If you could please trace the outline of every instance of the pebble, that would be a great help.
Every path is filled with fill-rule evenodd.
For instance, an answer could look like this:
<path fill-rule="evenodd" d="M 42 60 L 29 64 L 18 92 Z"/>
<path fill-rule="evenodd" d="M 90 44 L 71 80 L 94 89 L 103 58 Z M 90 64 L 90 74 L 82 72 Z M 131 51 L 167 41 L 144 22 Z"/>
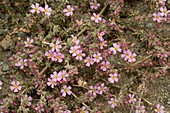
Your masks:
<path fill-rule="evenodd" d="M 2 70 L 4 71 L 8 71 L 9 69 L 9 65 L 4 63 L 2 66 Z"/>
<path fill-rule="evenodd" d="M 17 36 L 18 35 L 20 37 L 25 37 L 26 34 L 23 32 L 18 32 Z"/>
<path fill-rule="evenodd" d="M 0 42 L 0 46 L 5 50 L 9 49 L 13 46 L 14 48 L 14 41 L 9 37 L 8 37 L 4 39 Z"/>
<path fill-rule="evenodd" d="M 147 23 L 146 26 L 148 29 L 154 28 L 153 27 L 152 23 Z"/>

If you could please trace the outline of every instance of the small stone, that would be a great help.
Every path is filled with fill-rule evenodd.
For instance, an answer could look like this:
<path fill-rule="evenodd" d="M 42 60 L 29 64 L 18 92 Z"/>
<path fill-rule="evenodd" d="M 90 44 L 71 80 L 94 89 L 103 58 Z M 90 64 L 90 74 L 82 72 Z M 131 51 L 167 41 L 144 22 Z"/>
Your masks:
<path fill-rule="evenodd" d="M 9 69 L 9 65 L 5 64 L 2 65 L 2 70 L 4 71 L 8 71 Z"/>
<path fill-rule="evenodd" d="M 146 26 L 148 29 L 154 28 L 153 27 L 152 23 L 147 23 Z"/>
<path fill-rule="evenodd" d="M 11 57 L 12 56 L 12 52 L 10 50 L 7 54 L 7 57 Z"/>
<path fill-rule="evenodd" d="M 10 37 L 11 36 L 9 36 L 5 38 L 0 42 L 0 46 L 5 50 L 10 49 L 11 46 L 13 46 L 14 42 Z"/>
<path fill-rule="evenodd" d="M 25 37 L 26 34 L 23 32 L 18 32 L 18 34 L 17 35 L 21 37 Z"/>

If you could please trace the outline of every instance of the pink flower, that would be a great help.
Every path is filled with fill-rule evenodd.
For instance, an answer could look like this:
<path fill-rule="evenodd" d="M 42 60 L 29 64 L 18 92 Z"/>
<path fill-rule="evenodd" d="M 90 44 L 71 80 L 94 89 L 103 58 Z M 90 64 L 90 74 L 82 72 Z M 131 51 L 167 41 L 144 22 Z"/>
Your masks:
<path fill-rule="evenodd" d="M 167 0 L 159 0 L 159 4 L 160 4 L 164 5 Z"/>
<path fill-rule="evenodd" d="M 43 8 L 41 7 L 39 7 L 39 3 L 34 4 L 36 5 L 32 4 L 31 6 L 32 10 L 29 11 L 32 13 L 38 12 L 37 13 L 39 14 L 41 9 Z"/>
<path fill-rule="evenodd" d="M 107 46 L 107 41 L 104 41 L 104 40 L 100 42 L 100 49 L 102 49 Z"/>
<path fill-rule="evenodd" d="M 24 41 L 25 47 L 33 47 L 32 42 L 33 44 L 34 40 L 29 38 L 27 38 L 27 41 Z"/>
<path fill-rule="evenodd" d="M 161 7 L 160 10 L 161 11 L 160 15 L 163 16 L 167 17 L 167 16 L 170 11 L 166 9 L 168 8 L 165 7 Z"/>
<path fill-rule="evenodd" d="M 113 19 L 109 21 L 111 21 L 110 25 L 112 26 L 116 25 L 116 20 L 113 18 Z"/>
<path fill-rule="evenodd" d="M 85 53 L 82 53 L 82 50 L 77 50 L 76 55 L 77 53 L 76 60 L 82 61 L 80 60 L 83 60 L 83 57 L 85 57 Z"/>
<path fill-rule="evenodd" d="M 98 9 L 99 6 L 100 8 L 100 3 L 94 2 L 90 2 L 90 8 L 92 9 L 96 9 L 94 10 Z"/>
<path fill-rule="evenodd" d="M 47 5 L 45 5 L 45 8 L 41 8 L 41 11 L 45 13 L 45 15 L 46 15 L 50 16 L 52 11 L 52 9 Z"/>
<path fill-rule="evenodd" d="M 157 103 L 156 108 L 154 111 L 157 113 L 164 113 L 164 106 L 161 106 L 159 103 L 158 105 Z"/>
<path fill-rule="evenodd" d="M 20 82 L 16 81 L 13 81 L 11 82 L 12 86 L 10 86 L 11 91 L 18 92 L 20 90 L 21 90 L 22 87 L 20 86 Z"/>
<path fill-rule="evenodd" d="M 115 54 L 118 52 L 116 51 L 121 52 L 122 51 L 120 47 L 121 46 L 116 43 L 115 44 L 114 42 L 113 47 L 110 48 L 110 51 L 114 52 L 112 53 Z"/>
<path fill-rule="evenodd" d="M 153 21 L 157 21 L 159 24 L 162 20 L 162 18 L 159 11 L 158 14 L 154 13 L 153 16 L 154 16 Z"/>
<path fill-rule="evenodd" d="M 54 43 L 50 43 L 50 47 L 52 47 L 51 51 L 52 49 L 53 53 L 56 49 L 56 52 L 59 52 L 62 47 L 63 46 L 59 45 L 60 41 L 57 40 L 55 44 Z"/>
<path fill-rule="evenodd" d="M 66 94 L 71 95 L 73 93 L 69 90 L 71 90 L 71 86 L 66 87 L 68 86 L 66 85 L 64 85 L 62 91 L 61 89 L 62 96 L 64 96 L 65 98 Z"/>
<path fill-rule="evenodd" d="M 42 102 L 38 102 L 35 108 L 35 109 L 37 112 L 38 113 L 44 113 L 45 110 L 44 105 Z"/>
<path fill-rule="evenodd" d="M 130 54 L 132 54 L 130 50 L 124 50 L 122 55 L 121 53 L 121 58 L 124 58 L 125 61 L 128 60 Z"/>
<path fill-rule="evenodd" d="M 131 62 L 129 63 L 134 62 L 136 61 L 136 60 L 135 56 L 136 58 L 136 54 L 134 53 L 129 53 L 129 56 L 126 58 L 128 58 L 128 62 Z"/>
<path fill-rule="evenodd" d="M 3 83 L 0 81 L 0 91 L 2 88 L 1 87 Z"/>
<path fill-rule="evenodd" d="M 136 109 L 135 113 L 145 113 L 145 106 L 137 106 Z"/>
<path fill-rule="evenodd" d="M 105 92 L 107 92 L 108 88 L 106 87 L 105 86 L 103 82 L 101 85 L 97 87 L 98 92 L 97 93 L 101 95 Z"/>
<path fill-rule="evenodd" d="M 103 36 L 105 33 L 103 32 L 99 32 L 97 35 L 100 41 L 104 41 Z"/>
<path fill-rule="evenodd" d="M 55 81 L 61 81 L 62 78 L 55 70 L 52 75 L 51 73 L 51 78 Z"/>
<path fill-rule="evenodd" d="M 21 67 L 19 68 L 21 69 L 25 68 L 23 67 L 29 65 L 27 63 L 27 59 L 22 60 L 24 59 L 19 60 L 15 65 L 15 66 Z"/>
<path fill-rule="evenodd" d="M 110 64 L 111 63 L 107 61 L 103 61 L 101 64 L 101 68 L 99 69 L 103 69 L 101 70 L 105 71 L 109 68 Z"/>
<path fill-rule="evenodd" d="M 89 67 L 89 66 L 94 64 L 94 62 L 92 58 L 90 57 L 85 57 L 87 58 L 83 61 L 85 62 L 87 67 Z"/>
<path fill-rule="evenodd" d="M 56 79 L 52 79 L 48 78 L 48 80 L 47 85 L 50 86 L 52 87 L 50 88 L 54 88 L 54 86 L 58 85 L 56 83 Z"/>
<path fill-rule="evenodd" d="M 129 98 L 128 103 L 131 103 L 129 104 L 133 103 L 133 104 L 137 101 L 134 94 L 129 94 L 128 97 Z"/>
<path fill-rule="evenodd" d="M 88 88 L 90 88 L 88 92 L 88 93 L 94 95 L 92 96 L 96 97 L 97 91 L 97 86 L 91 86 Z"/>
<path fill-rule="evenodd" d="M 32 97 L 27 95 L 28 94 L 25 94 L 23 100 L 22 104 L 23 102 L 24 106 L 25 104 L 29 106 L 31 106 L 31 102 L 30 102 L 32 99 Z"/>
<path fill-rule="evenodd" d="M 67 81 L 67 79 L 65 78 L 69 77 L 68 73 L 64 70 L 62 71 L 61 71 L 58 73 L 59 77 L 60 75 L 63 81 Z"/>
<path fill-rule="evenodd" d="M 118 74 L 116 73 L 112 74 L 109 74 L 110 78 L 108 78 L 108 81 L 110 81 L 110 83 L 118 82 Z"/>
<path fill-rule="evenodd" d="M 94 54 L 93 57 L 94 57 L 93 61 L 97 63 L 98 63 L 104 58 L 101 57 L 101 53 L 96 53 L 98 54 Z"/>
<path fill-rule="evenodd" d="M 71 34 L 72 38 L 72 42 L 74 42 L 77 46 L 79 43 L 79 41 L 76 36 L 72 35 Z"/>
<path fill-rule="evenodd" d="M 71 111 L 69 110 L 65 110 L 65 111 L 60 112 L 62 113 L 71 113 Z"/>
<path fill-rule="evenodd" d="M 74 8 L 69 5 L 67 5 L 67 9 L 64 9 L 63 12 L 64 12 L 66 16 L 70 16 L 73 15 Z"/>
<path fill-rule="evenodd" d="M 59 63 L 63 62 L 64 56 L 63 54 L 59 53 L 58 53 L 54 56 L 56 57 L 56 61 L 61 62 Z"/>
<path fill-rule="evenodd" d="M 86 108 L 87 107 L 83 106 L 80 111 L 80 113 L 89 113 L 86 109 Z"/>
<path fill-rule="evenodd" d="M 77 50 L 81 47 L 79 46 L 74 46 L 70 48 L 69 53 L 72 53 L 72 56 L 77 56 Z"/>
<path fill-rule="evenodd" d="M 99 23 L 102 19 L 99 15 L 98 13 L 96 16 L 96 13 L 93 13 L 93 17 L 92 15 L 91 20 L 93 20 L 97 23 Z"/>
<path fill-rule="evenodd" d="M 76 23 L 79 25 L 77 26 L 81 26 L 83 24 L 83 20 L 82 19 L 80 20 L 76 20 Z"/>
<path fill-rule="evenodd" d="M 56 52 L 54 52 L 51 50 L 50 50 L 46 52 L 45 55 L 46 57 L 47 55 L 48 59 L 52 59 L 50 60 L 55 61 L 57 60 L 56 57 Z"/>
<path fill-rule="evenodd" d="M 110 101 L 108 101 L 108 105 L 109 103 L 113 109 L 114 108 L 117 106 L 118 100 L 113 98 L 110 98 Z"/>

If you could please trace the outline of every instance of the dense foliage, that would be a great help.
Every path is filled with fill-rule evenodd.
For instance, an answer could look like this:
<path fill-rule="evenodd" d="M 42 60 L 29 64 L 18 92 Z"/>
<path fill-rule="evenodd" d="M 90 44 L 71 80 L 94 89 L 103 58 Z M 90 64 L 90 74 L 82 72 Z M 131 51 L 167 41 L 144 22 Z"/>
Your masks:
<path fill-rule="evenodd" d="M 146 99 L 148 92 L 148 86 L 155 78 L 166 75 L 169 70 L 170 63 L 168 58 L 170 54 L 169 41 L 169 34 L 170 28 L 166 28 L 170 21 L 170 11 L 167 6 L 168 2 L 165 0 L 138 0 L 133 2 L 126 0 L 43 0 L 3 0 L 0 5 L 1 27 L 5 29 L 5 39 L 10 39 L 15 42 L 15 46 L 9 48 L 14 54 L 8 59 L 11 63 L 11 71 L 10 75 L 0 79 L 0 112 L 5 113 L 14 113 L 18 112 L 31 113 L 89 113 L 128 113 L 132 112 L 139 113 L 151 112 L 162 113 L 166 110 L 167 105 L 161 105 L 156 101 L 150 101 Z M 139 6 L 143 8 L 135 8 Z"/>

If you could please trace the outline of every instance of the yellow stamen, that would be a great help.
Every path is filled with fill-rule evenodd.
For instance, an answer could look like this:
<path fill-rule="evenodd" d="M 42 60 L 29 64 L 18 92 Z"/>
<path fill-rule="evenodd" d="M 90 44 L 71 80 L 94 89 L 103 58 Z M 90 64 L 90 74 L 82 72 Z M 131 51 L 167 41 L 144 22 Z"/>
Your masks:
<path fill-rule="evenodd" d="M 97 15 L 93 17 L 96 19 L 98 19 L 100 17 Z"/>
<path fill-rule="evenodd" d="M 18 89 L 19 86 L 18 85 L 14 85 L 14 88 L 17 89 Z"/>
<path fill-rule="evenodd" d="M 133 59 L 134 57 L 132 55 L 128 58 L 130 59 Z"/>
<path fill-rule="evenodd" d="M 35 7 L 34 10 L 37 11 L 38 11 L 38 7 Z"/>
<path fill-rule="evenodd" d="M 68 9 L 67 12 L 71 12 L 71 9 Z"/>
<path fill-rule="evenodd" d="M 46 9 L 44 9 L 44 13 L 48 12 L 48 10 Z"/>

